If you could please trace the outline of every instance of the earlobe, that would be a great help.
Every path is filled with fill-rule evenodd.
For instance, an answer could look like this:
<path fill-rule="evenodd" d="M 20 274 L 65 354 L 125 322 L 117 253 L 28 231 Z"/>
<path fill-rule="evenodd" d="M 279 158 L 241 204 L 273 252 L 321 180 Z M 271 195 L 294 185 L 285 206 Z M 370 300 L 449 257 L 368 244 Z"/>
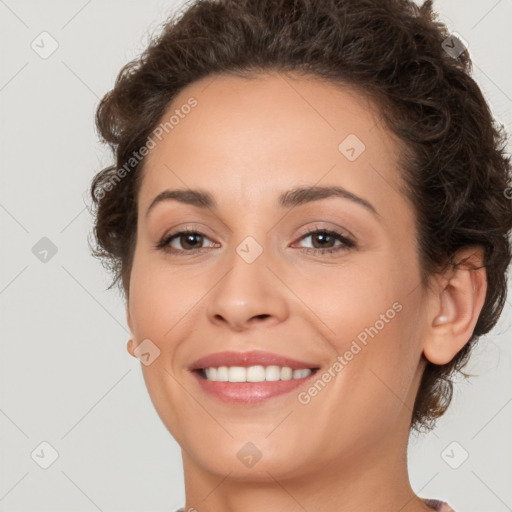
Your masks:
<path fill-rule="evenodd" d="M 130 355 L 134 357 L 136 357 L 134 353 L 133 340 L 131 337 L 127 343 L 127 350 Z"/>
<path fill-rule="evenodd" d="M 482 252 L 474 248 L 466 248 L 458 253 L 457 264 L 441 277 L 434 301 L 434 310 L 435 315 L 428 328 L 428 333 L 424 341 L 423 350 L 425 357 L 434 364 L 443 365 L 449 363 L 470 339 L 484 303 L 487 289 L 487 280 L 485 268 L 482 266 L 483 258 Z"/>

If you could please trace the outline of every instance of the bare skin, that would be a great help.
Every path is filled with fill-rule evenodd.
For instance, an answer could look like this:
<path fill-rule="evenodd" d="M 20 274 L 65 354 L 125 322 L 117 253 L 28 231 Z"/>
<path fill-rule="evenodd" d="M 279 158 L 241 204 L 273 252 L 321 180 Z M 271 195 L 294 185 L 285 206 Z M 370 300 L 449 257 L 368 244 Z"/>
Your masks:
<path fill-rule="evenodd" d="M 431 291 L 421 288 L 413 207 L 401 192 L 397 142 L 379 121 L 374 107 L 356 93 L 309 78 L 271 73 L 248 79 L 224 75 L 206 77 L 182 90 L 162 120 L 192 97 L 199 103 L 148 154 L 138 201 L 138 231 L 127 306 L 127 320 L 133 336 L 127 347 L 132 356 L 137 345 L 148 338 L 160 349 L 160 356 L 142 370 L 152 402 L 166 427 L 182 448 L 187 506 L 201 512 L 297 512 L 305 510 L 319 512 L 431 512 L 409 484 L 406 455 L 412 409 L 427 358 L 438 365 L 450 361 L 470 338 L 485 298 L 486 284 L 485 271 L 452 270 L 434 278 Z M 326 372 L 366 328 L 383 325 L 323 389 L 306 404 L 299 402 L 297 390 L 252 406 L 231 406 L 205 394 L 187 367 L 198 357 L 224 350 L 263 350 L 317 363 Z M 330 197 L 285 209 L 276 204 L 281 193 L 298 186 L 340 186 L 371 204 L 377 213 L 348 198 Z M 201 208 L 173 200 L 161 201 L 146 214 L 153 199 L 165 189 L 198 189 L 209 192 L 218 204 L 216 209 Z M 264 251 L 250 264 L 235 249 L 248 237 L 252 237 Z M 366 146 L 352 162 L 338 146 L 351 133 Z M 177 236 L 169 244 L 177 253 L 154 248 L 162 238 L 188 227 L 204 237 Z M 253 467 L 245 466 L 236 455 L 250 441 L 262 455 Z M 335 230 L 356 243 L 352 248 L 335 237 L 327 245 L 310 231 Z M 460 253 L 481 263 L 481 253 L 473 248 Z"/>

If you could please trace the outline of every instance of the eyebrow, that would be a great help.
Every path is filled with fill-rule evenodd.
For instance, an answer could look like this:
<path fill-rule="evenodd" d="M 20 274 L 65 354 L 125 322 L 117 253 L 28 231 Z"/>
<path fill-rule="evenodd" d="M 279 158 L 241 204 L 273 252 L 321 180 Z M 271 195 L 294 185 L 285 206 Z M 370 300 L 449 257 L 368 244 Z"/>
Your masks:
<path fill-rule="evenodd" d="M 370 202 L 339 186 L 314 186 L 310 187 L 299 187 L 286 191 L 279 196 L 277 206 L 282 208 L 295 207 L 315 201 L 332 197 L 337 197 L 349 200 L 364 207 L 374 215 L 379 217 L 379 214 L 375 208 Z M 148 208 L 146 214 L 146 218 L 152 209 L 158 204 L 165 201 L 175 200 L 184 204 L 206 209 L 217 209 L 217 203 L 211 194 L 203 190 L 183 189 L 177 189 L 175 190 L 165 190 L 155 197 Z"/>

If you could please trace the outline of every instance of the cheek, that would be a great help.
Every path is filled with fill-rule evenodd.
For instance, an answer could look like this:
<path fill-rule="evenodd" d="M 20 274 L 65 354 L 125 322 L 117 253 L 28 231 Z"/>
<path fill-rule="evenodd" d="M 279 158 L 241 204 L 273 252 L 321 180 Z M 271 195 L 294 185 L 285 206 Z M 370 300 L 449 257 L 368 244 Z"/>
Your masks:
<path fill-rule="evenodd" d="M 393 278 L 398 274 L 392 265 L 387 266 L 382 258 L 378 264 L 360 266 L 348 265 L 329 272 L 323 271 L 294 281 L 294 292 L 301 297 L 307 297 L 307 317 L 323 335 L 318 343 L 329 343 L 332 363 L 338 361 L 344 369 L 333 370 L 340 378 L 335 378 L 336 396 L 340 397 L 341 403 L 350 404 L 352 414 L 368 413 L 378 419 L 381 414 L 394 414 L 399 410 L 407 394 L 416 370 L 417 360 L 420 353 L 419 347 L 411 337 L 410 326 L 416 317 L 415 312 L 418 305 L 412 302 L 414 296 L 410 295 L 410 282 L 404 271 L 400 279 Z"/>
<path fill-rule="evenodd" d="M 399 314 L 402 292 L 394 279 L 390 278 L 391 272 L 381 258 L 378 263 L 375 258 L 364 260 L 359 256 L 337 266 L 315 268 L 312 266 L 299 274 L 292 280 L 294 293 L 303 301 L 304 305 L 311 313 L 312 322 L 316 315 L 315 324 L 319 326 L 328 339 L 339 340 L 339 349 L 344 349 L 347 341 L 358 337 L 363 341 L 371 335 L 366 331 L 376 325 L 378 332 L 383 331 Z"/>
<path fill-rule="evenodd" d="M 186 316 L 193 310 L 195 305 L 202 297 L 200 278 L 178 267 L 173 268 L 165 264 L 165 260 L 151 257 L 142 252 L 135 255 L 130 281 L 130 310 L 135 334 L 138 339 L 150 338 L 158 345 L 161 350 L 165 350 L 167 344 L 162 341 L 172 339 L 186 321 Z"/>

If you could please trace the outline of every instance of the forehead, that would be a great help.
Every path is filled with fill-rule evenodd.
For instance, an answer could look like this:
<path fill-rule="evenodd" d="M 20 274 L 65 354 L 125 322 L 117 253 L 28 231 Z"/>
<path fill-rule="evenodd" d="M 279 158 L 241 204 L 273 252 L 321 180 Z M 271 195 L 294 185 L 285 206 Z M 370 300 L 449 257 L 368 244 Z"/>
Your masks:
<path fill-rule="evenodd" d="M 154 138 L 156 144 L 146 157 L 140 199 L 141 209 L 163 190 L 171 188 L 199 188 L 211 191 L 219 201 L 236 198 L 244 207 L 274 203 L 278 193 L 298 185 L 340 185 L 361 196 L 374 199 L 373 203 L 383 203 L 388 198 L 396 201 L 399 187 L 398 142 L 380 121 L 377 106 L 353 89 L 324 82 L 312 77 L 266 73 L 247 78 L 223 74 L 210 76 L 189 85 L 179 93 L 161 119 L 161 140 Z"/>

